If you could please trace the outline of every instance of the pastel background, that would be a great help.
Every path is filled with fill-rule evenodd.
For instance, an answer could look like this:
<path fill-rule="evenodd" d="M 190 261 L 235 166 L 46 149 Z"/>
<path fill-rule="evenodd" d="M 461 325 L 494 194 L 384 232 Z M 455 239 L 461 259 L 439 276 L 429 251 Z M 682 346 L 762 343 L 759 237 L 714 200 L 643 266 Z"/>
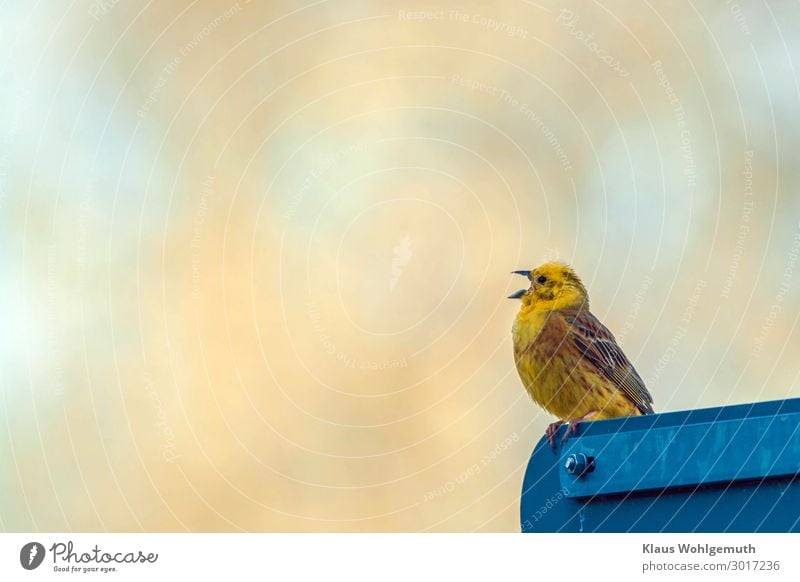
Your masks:
<path fill-rule="evenodd" d="M 528 455 L 550 419 L 522 391 L 511 357 L 510 327 L 517 305 L 504 297 L 521 285 L 509 272 L 555 257 L 572 263 L 588 284 L 594 311 L 612 329 L 646 381 L 661 411 L 798 396 L 800 253 L 800 5 L 793 2 L 529 2 L 248 1 L 140 2 L 113 0 L 33 3 L 10 0 L 0 13 L 0 530 L 229 531 L 518 531 L 519 492 Z"/>

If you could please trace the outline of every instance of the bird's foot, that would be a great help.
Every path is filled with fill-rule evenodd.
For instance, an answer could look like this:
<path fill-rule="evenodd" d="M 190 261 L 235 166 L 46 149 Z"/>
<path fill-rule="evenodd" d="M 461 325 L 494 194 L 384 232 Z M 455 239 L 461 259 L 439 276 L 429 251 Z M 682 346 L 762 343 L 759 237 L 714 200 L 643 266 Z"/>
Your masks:
<path fill-rule="evenodd" d="M 555 436 L 560 426 L 564 424 L 564 420 L 559 420 L 548 425 L 545 432 L 545 436 L 550 444 L 554 452 L 556 449 Z"/>
<path fill-rule="evenodd" d="M 579 424 L 583 421 L 589 420 L 596 415 L 598 411 L 593 411 L 579 418 L 571 420 L 568 424 L 567 430 L 562 438 L 562 445 L 566 442 L 571 435 L 577 435 L 578 433 Z"/>

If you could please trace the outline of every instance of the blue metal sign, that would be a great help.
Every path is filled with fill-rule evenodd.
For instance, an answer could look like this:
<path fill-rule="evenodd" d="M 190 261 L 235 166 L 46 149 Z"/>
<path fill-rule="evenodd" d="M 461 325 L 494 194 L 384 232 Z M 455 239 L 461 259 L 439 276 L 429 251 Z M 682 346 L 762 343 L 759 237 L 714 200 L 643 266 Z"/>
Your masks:
<path fill-rule="evenodd" d="M 522 531 L 674 532 L 701 531 L 705 532 L 800 531 L 800 399 L 787 400 L 583 423 L 579 432 L 554 453 L 545 439 L 536 446 L 526 471 L 521 502 Z M 556 437 L 560 441 L 564 426 Z"/>

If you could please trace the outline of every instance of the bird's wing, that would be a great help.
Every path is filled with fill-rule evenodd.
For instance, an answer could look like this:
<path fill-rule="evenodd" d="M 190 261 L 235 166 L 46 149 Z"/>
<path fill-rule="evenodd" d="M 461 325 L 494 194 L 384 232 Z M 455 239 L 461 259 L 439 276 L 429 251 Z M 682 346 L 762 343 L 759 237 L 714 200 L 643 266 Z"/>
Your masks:
<path fill-rule="evenodd" d="M 637 407 L 644 414 L 654 413 L 652 406 L 653 399 L 646 387 L 644 382 L 618 345 L 613 335 L 592 313 L 584 308 L 572 314 L 565 315 L 564 318 L 569 327 L 568 336 L 581 352 L 583 356 L 602 374 L 614 383 Z"/>

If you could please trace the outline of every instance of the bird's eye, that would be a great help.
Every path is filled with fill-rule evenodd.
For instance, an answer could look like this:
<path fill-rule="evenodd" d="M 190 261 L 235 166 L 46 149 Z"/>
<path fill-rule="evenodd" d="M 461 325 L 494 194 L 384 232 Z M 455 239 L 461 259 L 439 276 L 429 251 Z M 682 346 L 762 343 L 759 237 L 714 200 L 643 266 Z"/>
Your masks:
<path fill-rule="evenodd" d="M 540 275 L 536 280 L 538 284 L 543 284 L 547 282 L 547 278 L 543 275 Z"/>

